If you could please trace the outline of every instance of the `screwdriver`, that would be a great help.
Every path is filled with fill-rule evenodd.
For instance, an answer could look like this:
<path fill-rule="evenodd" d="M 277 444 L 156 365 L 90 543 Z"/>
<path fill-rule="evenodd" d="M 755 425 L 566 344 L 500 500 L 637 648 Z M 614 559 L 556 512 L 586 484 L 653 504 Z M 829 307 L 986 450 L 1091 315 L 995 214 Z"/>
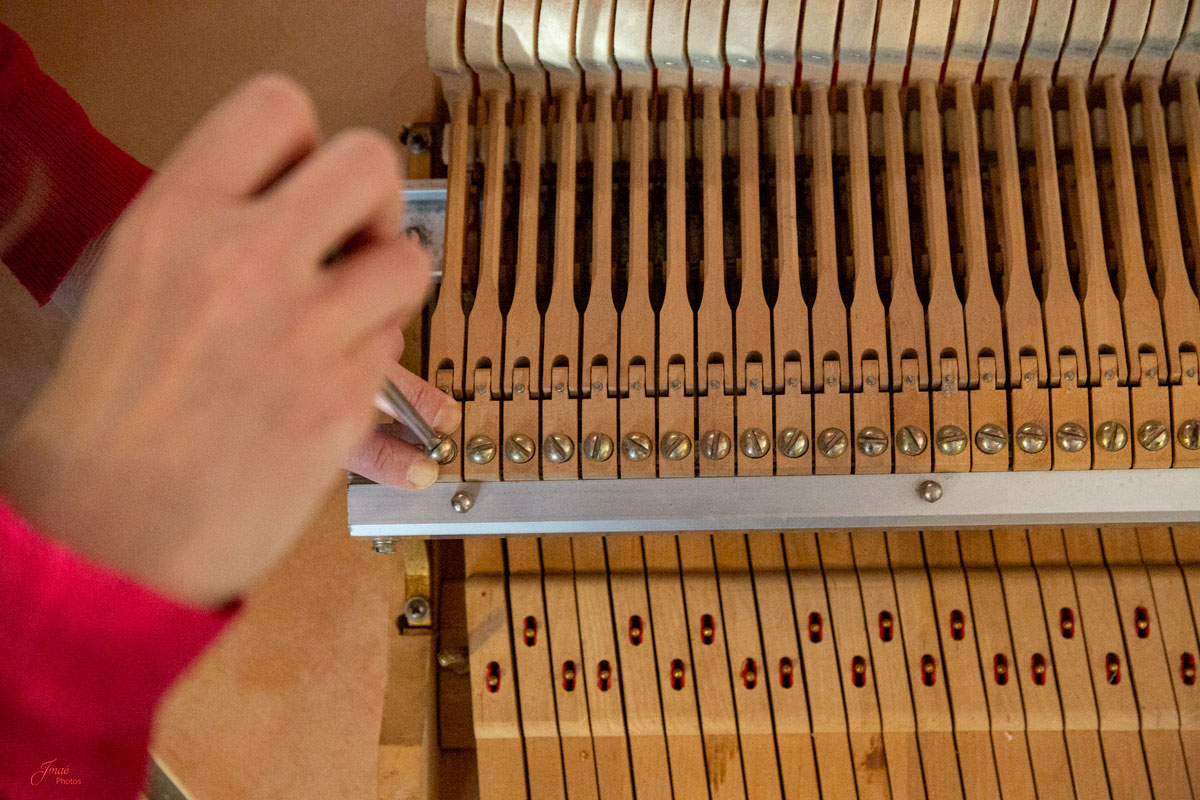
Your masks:
<path fill-rule="evenodd" d="M 387 378 L 381 391 L 376 400 L 376 405 L 411 431 L 415 436 L 426 454 L 440 463 L 447 463 L 457 454 L 453 439 L 448 436 L 439 435 L 420 414 L 409 400 L 390 378 Z"/>

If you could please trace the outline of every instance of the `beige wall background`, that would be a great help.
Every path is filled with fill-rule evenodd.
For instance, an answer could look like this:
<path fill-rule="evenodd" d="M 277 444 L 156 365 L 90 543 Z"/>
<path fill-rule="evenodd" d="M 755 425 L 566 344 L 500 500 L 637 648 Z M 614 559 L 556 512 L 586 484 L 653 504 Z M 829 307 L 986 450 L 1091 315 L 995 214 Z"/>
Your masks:
<path fill-rule="evenodd" d="M 374 798 L 376 749 L 385 668 L 384 643 L 390 629 L 384 591 L 399 566 L 395 559 L 371 555 L 365 543 L 350 541 L 346 531 L 344 490 L 335 489 L 296 549 L 248 598 L 243 616 L 172 692 L 162 711 L 152 748 L 197 800 L 212 798 Z M 199 2 L 71 0 L 0 4 L 0 20 L 27 38 L 44 70 L 68 89 L 102 132 L 143 162 L 157 166 L 206 109 L 241 81 L 261 71 L 281 71 L 295 76 L 311 90 L 327 133 L 362 124 L 395 135 L 403 123 L 430 118 L 434 100 L 433 81 L 424 64 L 423 0 L 242 0 L 210 0 Z M 0 434 L 7 428 L 49 375 L 70 321 L 53 307 L 39 309 L 7 272 L 0 269 Z"/>

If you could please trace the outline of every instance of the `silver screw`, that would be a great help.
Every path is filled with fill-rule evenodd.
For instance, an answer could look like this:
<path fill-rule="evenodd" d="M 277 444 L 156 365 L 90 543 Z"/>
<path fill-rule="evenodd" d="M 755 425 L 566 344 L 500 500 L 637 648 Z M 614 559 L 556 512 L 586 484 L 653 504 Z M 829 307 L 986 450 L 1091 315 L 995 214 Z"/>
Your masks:
<path fill-rule="evenodd" d="M 829 458 L 836 458 L 842 455 L 845 451 L 847 447 L 847 437 L 844 431 L 837 428 L 829 428 L 824 430 L 818 435 L 817 444 L 817 448 L 822 455 Z"/>
<path fill-rule="evenodd" d="M 752 427 L 743 431 L 739 437 L 739 448 L 742 454 L 752 459 L 762 458 L 770 451 L 771 443 L 769 435 L 761 429 Z"/>
<path fill-rule="evenodd" d="M 1103 423 L 1096 429 L 1095 436 L 1097 444 L 1105 450 L 1111 452 L 1117 452 L 1125 447 L 1128 437 L 1128 433 L 1125 427 L 1120 421 L 1110 420 Z"/>
<path fill-rule="evenodd" d="M 532 438 L 524 434 L 510 434 L 505 444 L 505 457 L 514 464 L 524 464 L 531 460 L 536 453 L 536 444 Z"/>
<path fill-rule="evenodd" d="M 985 424 L 978 429 L 975 436 L 975 444 L 981 452 L 990 455 L 998 453 L 1007 445 L 1007 434 L 1000 426 L 993 424 Z"/>
<path fill-rule="evenodd" d="M 1191 418 L 1183 422 L 1178 429 L 1177 438 L 1180 445 L 1189 450 L 1195 450 L 1200 449 L 1200 419 Z"/>
<path fill-rule="evenodd" d="M 1155 419 L 1147 421 L 1138 428 L 1138 440 L 1142 447 L 1149 451 L 1158 451 L 1164 448 L 1170 441 L 1169 431 L 1166 425 L 1160 421 Z"/>
<path fill-rule="evenodd" d="M 1027 422 L 1019 428 L 1016 435 L 1016 443 L 1021 450 L 1029 454 L 1040 453 L 1046 446 L 1048 442 L 1048 435 L 1044 427 L 1034 422 Z"/>
<path fill-rule="evenodd" d="M 543 440 L 543 449 L 546 459 L 552 463 L 567 463 L 572 457 L 576 448 L 570 436 L 560 433 L 551 433 Z"/>
<path fill-rule="evenodd" d="M 919 484 L 918 489 L 919 496 L 928 503 L 934 503 L 942 498 L 944 491 L 942 486 L 939 482 L 932 480 L 925 480 Z"/>
<path fill-rule="evenodd" d="M 957 425 L 949 424 L 941 427 L 936 433 L 935 439 L 939 451 L 946 455 L 958 455 L 965 451 L 967 443 L 967 436 L 964 430 Z"/>
<path fill-rule="evenodd" d="M 431 609 L 428 599 L 422 596 L 409 597 L 406 602 L 404 612 L 405 616 L 409 623 L 414 624 L 419 624 L 425 622 L 430 615 Z"/>
<path fill-rule="evenodd" d="M 474 504 L 474 500 L 471 494 L 465 491 L 456 491 L 451 500 L 451 505 L 454 511 L 461 514 L 465 514 L 471 510 Z"/>
<path fill-rule="evenodd" d="M 920 427 L 912 425 L 905 425 L 896 434 L 896 447 L 903 454 L 910 456 L 919 456 L 926 450 L 928 442 L 927 435 Z"/>
<path fill-rule="evenodd" d="M 703 434 L 700 440 L 700 451 L 707 459 L 716 461 L 727 457 L 731 449 L 731 441 L 729 436 L 721 430 L 710 430 Z"/>
<path fill-rule="evenodd" d="M 478 465 L 484 465 L 489 463 L 494 459 L 496 452 L 495 442 L 488 436 L 481 434 L 476 434 L 469 439 L 466 446 L 466 455 L 469 461 Z"/>
<path fill-rule="evenodd" d="M 859 431 L 856 440 L 856 446 L 861 453 L 869 457 L 875 457 L 880 455 L 887 449 L 889 438 L 886 432 L 876 427 L 868 427 Z"/>
<path fill-rule="evenodd" d="M 806 433 L 794 427 L 789 427 L 782 430 L 778 435 L 776 445 L 779 452 L 787 458 L 799 458 L 807 452 L 809 447 L 809 439 Z"/>
<path fill-rule="evenodd" d="M 1083 425 L 1075 422 L 1067 422 L 1060 425 L 1056 433 L 1056 442 L 1059 448 L 1068 453 L 1080 452 L 1087 444 L 1088 434 Z"/>
<path fill-rule="evenodd" d="M 373 538 L 371 541 L 371 549 L 372 553 L 381 554 L 392 554 L 396 552 L 397 539 L 393 538 Z"/>
<path fill-rule="evenodd" d="M 622 442 L 623 453 L 626 459 L 635 462 L 639 462 L 648 458 L 653 447 L 653 443 L 649 436 L 640 432 L 635 432 L 627 434 L 623 439 Z"/>
<path fill-rule="evenodd" d="M 457 446 L 454 439 L 449 436 L 444 436 L 437 446 L 430 453 L 430 457 L 440 464 L 446 464 L 453 460 L 457 454 Z"/>
<path fill-rule="evenodd" d="M 672 430 L 662 436 L 660 442 L 660 452 L 669 460 L 676 461 L 686 459 L 692 452 L 692 443 L 690 437 L 683 432 Z"/>
<path fill-rule="evenodd" d="M 583 455 L 589 460 L 598 463 L 607 461 L 611 457 L 614 450 L 614 443 L 611 437 L 602 432 L 592 432 L 585 437 L 582 448 Z"/>

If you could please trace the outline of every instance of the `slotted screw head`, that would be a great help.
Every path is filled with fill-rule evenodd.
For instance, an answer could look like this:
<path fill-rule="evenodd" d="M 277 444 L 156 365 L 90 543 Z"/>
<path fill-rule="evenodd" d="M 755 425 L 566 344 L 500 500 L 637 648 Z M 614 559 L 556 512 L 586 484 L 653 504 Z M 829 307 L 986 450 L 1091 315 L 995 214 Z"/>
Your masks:
<path fill-rule="evenodd" d="M 844 431 L 837 428 L 827 428 L 818 435 L 817 448 L 822 455 L 829 458 L 836 458 L 842 455 L 847 449 L 847 437 Z"/>
<path fill-rule="evenodd" d="M 566 463 L 572 458 L 575 450 L 574 443 L 570 436 L 562 433 L 551 433 L 543 440 L 543 450 L 547 460 L 553 463 Z"/>
<path fill-rule="evenodd" d="M 1200 419 L 1191 418 L 1183 422 L 1178 429 L 1177 438 L 1180 445 L 1189 450 L 1195 450 L 1200 449 Z"/>
<path fill-rule="evenodd" d="M 660 440 L 660 452 L 669 460 L 676 461 L 686 459 L 692 452 L 692 442 L 689 436 L 683 432 L 672 430 L 664 434 Z"/>
<path fill-rule="evenodd" d="M 981 452 L 989 455 L 999 453 L 1007 445 L 1007 434 L 1000 426 L 988 423 L 982 426 L 976 431 L 975 440 L 976 445 Z"/>
<path fill-rule="evenodd" d="M 649 436 L 640 432 L 633 432 L 625 436 L 622 441 L 622 447 L 625 458 L 631 461 L 638 462 L 642 461 L 648 458 L 653 447 L 653 443 Z"/>
<path fill-rule="evenodd" d="M 856 440 L 856 446 L 861 453 L 869 457 L 875 457 L 880 455 L 887 449 L 889 438 L 886 432 L 877 427 L 867 427 L 859 431 Z"/>
<path fill-rule="evenodd" d="M 779 452 L 787 458 L 798 458 L 804 455 L 809 447 L 809 437 L 805 432 L 793 427 L 783 428 L 778 435 L 776 444 Z"/>
<path fill-rule="evenodd" d="M 437 446 L 430 453 L 430 457 L 440 464 L 446 464 L 453 460 L 457 454 L 457 446 L 453 438 L 449 436 L 444 436 Z"/>
<path fill-rule="evenodd" d="M 1056 432 L 1056 442 L 1059 448 L 1066 452 L 1071 453 L 1079 452 L 1086 446 L 1088 438 L 1087 430 L 1081 424 L 1074 422 L 1068 422 L 1061 424 Z"/>
<path fill-rule="evenodd" d="M 1111 452 L 1118 452 L 1127 444 L 1128 433 L 1125 427 L 1120 421 L 1110 420 L 1103 423 L 1096 429 L 1095 436 L 1097 444 L 1105 450 Z"/>
<path fill-rule="evenodd" d="M 612 456 L 615 446 L 611 437 L 604 432 L 592 432 L 587 435 L 583 441 L 582 450 L 584 457 L 593 462 L 605 462 Z"/>
<path fill-rule="evenodd" d="M 946 455 L 959 455 L 967 448 L 967 436 L 964 430 L 958 426 L 950 424 L 942 426 L 936 433 L 935 439 L 939 451 Z"/>
<path fill-rule="evenodd" d="M 757 459 L 763 457 L 769 452 L 771 444 L 770 438 L 766 432 L 758 428 L 748 428 L 742 432 L 739 438 L 739 448 L 742 454 L 751 459 Z"/>
<path fill-rule="evenodd" d="M 477 465 L 483 465 L 489 463 L 494 459 L 496 452 L 495 442 L 488 436 L 481 434 L 477 434 L 469 439 L 465 449 L 468 460 Z"/>
<path fill-rule="evenodd" d="M 1048 442 L 1048 436 L 1046 430 L 1039 423 L 1029 422 L 1019 428 L 1016 435 L 1017 446 L 1025 453 L 1034 454 L 1041 452 L 1046 446 Z"/>
<path fill-rule="evenodd" d="M 933 480 L 925 480 L 919 484 L 918 489 L 919 496 L 928 503 L 934 503 L 941 499 L 943 495 L 943 488 L 941 484 Z"/>
<path fill-rule="evenodd" d="M 452 496 L 451 505 L 454 511 L 461 514 L 464 514 L 470 511 L 474 504 L 474 500 L 471 494 L 465 491 L 458 491 Z"/>
<path fill-rule="evenodd" d="M 732 444 L 730 438 L 725 432 L 718 430 L 709 430 L 702 435 L 700 442 L 700 452 L 709 460 L 721 460 L 729 455 Z"/>
<path fill-rule="evenodd" d="M 919 456 L 926 450 L 928 442 L 927 435 L 919 426 L 907 425 L 900 428 L 896 434 L 896 447 L 902 454 L 910 456 Z"/>
<path fill-rule="evenodd" d="M 1166 425 L 1159 420 L 1154 419 L 1144 423 L 1139 427 L 1137 436 L 1140 445 L 1148 451 L 1158 451 L 1164 448 L 1169 442 L 1169 431 Z"/>
<path fill-rule="evenodd" d="M 505 457 L 514 464 L 524 464 L 531 460 L 536 453 L 536 444 L 532 438 L 524 434 L 510 434 L 505 444 Z"/>

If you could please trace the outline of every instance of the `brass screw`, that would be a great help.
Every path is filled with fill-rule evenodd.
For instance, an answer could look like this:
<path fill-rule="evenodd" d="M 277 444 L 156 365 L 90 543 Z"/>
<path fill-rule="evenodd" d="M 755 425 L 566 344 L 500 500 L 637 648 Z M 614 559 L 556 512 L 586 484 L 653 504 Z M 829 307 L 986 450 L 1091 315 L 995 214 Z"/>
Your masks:
<path fill-rule="evenodd" d="M 856 440 L 856 445 L 859 452 L 868 457 L 875 457 L 884 453 L 888 446 L 889 438 L 886 432 L 876 427 L 867 427 L 859 431 Z"/>
<path fill-rule="evenodd" d="M 942 426 L 936 433 L 935 439 L 939 451 L 946 455 L 954 456 L 964 452 L 967 444 L 967 436 L 964 430 L 956 425 L 951 424 Z"/>
<path fill-rule="evenodd" d="M 766 432 L 758 428 L 747 428 L 739 437 L 739 448 L 742 454 L 752 459 L 763 458 L 770 450 L 770 438 Z"/>
<path fill-rule="evenodd" d="M 791 661 L 786 661 L 780 665 L 780 670 L 781 674 L 785 676 L 790 676 L 793 671 L 793 667 Z"/>
<path fill-rule="evenodd" d="M 702 627 L 701 634 L 702 632 L 702 638 L 707 639 L 713 639 L 715 632 L 713 627 L 707 625 Z"/>
<path fill-rule="evenodd" d="M 787 458 L 799 458 L 807 452 L 809 447 L 809 437 L 805 432 L 793 427 L 783 428 L 778 435 L 776 445 L 779 452 Z"/>
<path fill-rule="evenodd" d="M 995 667 L 996 674 L 999 676 L 1003 676 L 1007 674 L 1007 662 L 998 662 Z"/>
<path fill-rule="evenodd" d="M 982 426 L 976 431 L 975 442 L 978 449 L 985 454 L 992 455 L 1000 452 L 1007 444 L 1007 433 L 1000 426 L 988 423 Z"/>
<path fill-rule="evenodd" d="M 716 430 L 709 430 L 702 435 L 700 442 L 700 448 L 702 455 L 711 460 L 721 460 L 728 456 L 731 449 L 731 441 L 728 435 L 722 431 Z"/>
<path fill-rule="evenodd" d="M 1046 670 L 1046 667 L 1043 661 L 1039 661 L 1034 664 L 1033 670 L 1036 675 L 1040 676 L 1045 674 Z"/>
<path fill-rule="evenodd" d="M 1039 423 L 1029 422 L 1019 428 L 1016 435 L 1016 441 L 1019 448 L 1024 452 L 1031 454 L 1039 453 L 1045 448 L 1048 441 L 1047 432 Z"/>
<path fill-rule="evenodd" d="M 547 460 L 553 463 L 559 464 L 568 462 L 572 458 L 575 448 L 573 441 L 570 436 L 560 433 L 551 433 L 543 440 L 543 449 Z"/>
<path fill-rule="evenodd" d="M 853 670 L 854 674 L 860 676 L 865 674 L 866 670 L 865 661 L 855 661 L 853 665 Z"/>
<path fill-rule="evenodd" d="M 582 452 L 587 459 L 594 462 L 605 462 L 611 457 L 614 449 L 614 442 L 610 436 L 602 432 L 592 432 L 585 437 L 582 448 Z"/>
<path fill-rule="evenodd" d="M 639 432 L 634 432 L 626 435 L 622 441 L 623 454 L 627 460 L 635 462 L 643 461 L 649 457 L 654 443 L 646 434 Z"/>
<path fill-rule="evenodd" d="M 466 674 L 469 669 L 469 662 L 467 654 L 465 650 L 442 650 L 437 653 L 436 659 L 440 667 L 447 669 L 458 674 Z"/>
<path fill-rule="evenodd" d="M 1075 422 L 1066 422 L 1059 426 L 1055 436 L 1058 447 L 1067 453 L 1075 453 L 1080 451 L 1087 445 L 1088 434 L 1083 425 Z"/>
<path fill-rule="evenodd" d="M 896 432 L 896 447 L 902 454 L 910 456 L 919 456 L 926 450 L 928 442 L 927 435 L 920 427 L 912 425 L 905 425 Z"/>
<path fill-rule="evenodd" d="M 574 669 L 570 668 L 565 668 L 563 672 L 563 677 L 564 681 L 571 682 L 575 680 L 576 675 Z"/>
<path fill-rule="evenodd" d="M 1191 418 L 1185 421 L 1181 424 L 1178 430 L 1177 437 L 1179 444 L 1186 449 L 1191 450 L 1195 450 L 1200 449 L 1200 419 Z"/>
<path fill-rule="evenodd" d="M 496 452 L 495 442 L 488 436 L 481 434 L 477 434 L 469 439 L 466 446 L 466 453 L 468 460 L 477 465 L 483 465 L 489 463 L 494 459 Z"/>
<path fill-rule="evenodd" d="M 1120 421 L 1110 420 L 1103 423 L 1096 429 L 1095 436 L 1097 444 L 1106 451 L 1117 452 L 1125 447 L 1128 437 L 1128 433 L 1125 427 Z"/>
<path fill-rule="evenodd" d="M 453 460 L 457 454 L 457 446 L 454 439 L 449 436 L 444 436 L 437 446 L 430 453 L 430 457 L 440 464 L 446 464 Z"/>
<path fill-rule="evenodd" d="M 842 455 L 847 447 L 847 436 L 843 431 L 837 428 L 827 428 L 818 435 L 817 448 L 822 455 L 828 458 L 836 458 Z"/>
<path fill-rule="evenodd" d="M 1139 444 L 1148 451 L 1158 451 L 1164 448 L 1169 442 L 1170 438 L 1167 426 L 1159 420 L 1155 419 L 1142 423 L 1137 432 Z"/>
<path fill-rule="evenodd" d="M 514 464 L 523 464 L 529 462 L 534 456 L 536 452 L 536 445 L 533 439 L 527 435 L 518 433 L 509 436 L 505 444 L 505 454 L 507 459 Z"/>
<path fill-rule="evenodd" d="M 682 667 L 673 667 L 672 676 L 674 680 L 678 681 L 682 680 L 684 675 L 684 671 Z"/>
<path fill-rule="evenodd" d="M 493 673 L 488 673 L 486 680 L 487 686 L 492 689 L 495 689 L 499 684 L 499 676 Z"/>
<path fill-rule="evenodd" d="M 606 682 L 610 679 L 611 675 L 611 671 L 609 669 L 601 668 L 598 672 L 598 677 L 601 681 Z"/>
<path fill-rule="evenodd" d="M 688 435 L 680 431 L 672 430 L 664 434 L 660 440 L 660 452 L 668 459 L 674 461 L 682 460 L 691 455 L 693 448 L 692 441 Z"/>

